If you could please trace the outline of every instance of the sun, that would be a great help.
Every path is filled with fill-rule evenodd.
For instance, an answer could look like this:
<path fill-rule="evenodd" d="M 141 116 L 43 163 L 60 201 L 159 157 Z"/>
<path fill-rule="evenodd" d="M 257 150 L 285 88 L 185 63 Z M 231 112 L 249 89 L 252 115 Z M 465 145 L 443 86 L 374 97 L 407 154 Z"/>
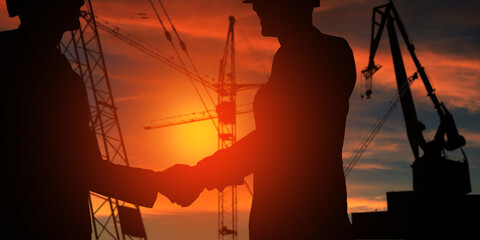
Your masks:
<path fill-rule="evenodd" d="M 185 159 L 184 163 L 187 164 L 194 165 L 203 158 L 213 154 L 218 148 L 218 133 L 214 126 L 210 120 L 204 121 L 191 123 L 182 125 L 177 127 L 173 127 L 174 132 L 174 136 L 172 139 L 172 144 L 181 159 Z"/>

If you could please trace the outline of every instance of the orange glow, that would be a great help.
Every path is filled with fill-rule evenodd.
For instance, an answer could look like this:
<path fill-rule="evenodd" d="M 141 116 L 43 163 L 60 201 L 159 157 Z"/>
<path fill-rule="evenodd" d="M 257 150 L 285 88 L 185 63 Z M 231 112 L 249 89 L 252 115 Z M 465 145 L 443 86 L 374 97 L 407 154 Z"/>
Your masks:
<path fill-rule="evenodd" d="M 211 121 L 206 121 L 146 131 L 142 129 L 152 119 L 204 110 L 187 77 L 157 62 L 104 32 L 100 32 L 114 95 L 127 150 L 131 165 L 161 171 L 177 163 L 193 165 L 200 160 L 214 153 L 217 148 L 217 133 Z M 240 34 L 236 34 L 237 66 L 238 83 L 265 83 L 273 56 L 279 45 L 275 39 L 261 37 L 259 22 L 250 6 L 241 4 L 241 0 L 233 1 L 216 1 L 212 2 L 186 1 L 170 1 L 165 3 L 170 15 L 189 50 L 201 73 L 208 75 L 208 79 L 216 78 L 218 73 L 218 62 L 222 53 L 228 25 L 227 16 L 234 15 L 256 51 L 259 59 L 267 68 L 262 67 L 250 53 L 247 45 Z M 417 54 L 429 73 L 443 101 L 447 102 L 450 109 L 463 107 L 474 112 L 480 111 L 480 80 L 480 61 L 473 60 L 460 56 L 435 53 L 425 49 L 418 49 Z M 107 1 L 93 1 L 96 14 L 148 43 L 174 55 L 168 43 L 163 36 L 163 32 L 147 1 Z M 217 193 L 205 191 L 191 207 L 184 208 L 171 204 L 164 196 L 159 196 L 153 209 L 142 209 L 144 213 L 161 214 L 176 212 L 203 211 L 217 211 Z M 391 90 L 396 89 L 391 56 L 381 51 L 377 54 L 376 62 L 384 66 L 374 77 L 374 89 Z M 386 210 L 385 197 L 362 197 L 356 190 L 354 196 L 348 199 L 350 211 Z M 369 45 L 352 45 L 356 62 L 357 73 L 368 64 Z M 345 140 L 344 158 L 350 157 L 365 133 L 353 129 L 349 136 L 354 137 Z M 5 8 L 5 0 L 0 0 L 0 30 L 12 29 L 19 25 L 18 19 L 10 19 Z M 238 139 L 254 129 L 253 116 L 239 116 L 238 127 Z M 238 209 L 248 211 L 250 207 L 251 197 L 244 186 L 238 188 Z M 373 142 L 371 147 L 378 151 L 388 151 L 393 152 L 402 150 L 398 143 L 380 142 Z M 428 102 L 423 86 L 418 81 L 412 85 L 413 92 L 422 102 Z M 238 104 L 253 102 L 254 91 L 239 92 Z M 480 146 L 480 134 L 463 130 L 464 135 L 476 146 Z M 329 1 L 325 8 L 319 8 L 316 14 L 334 9 L 344 3 L 340 1 Z M 380 164 L 358 164 L 357 169 L 392 169 Z M 392 138 L 399 139 L 404 137 L 381 132 L 377 138 Z M 413 74 L 413 64 L 406 59 L 407 75 Z M 147 13 L 149 19 L 141 19 L 134 15 L 140 12 Z M 246 179 L 252 187 L 252 175 Z M 361 81 L 358 73 L 357 90 Z M 348 186 L 357 190 L 361 186 Z M 211 92 L 213 99 L 217 99 L 215 93 Z M 462 85 L 458 80 L 462 74 Z M 358 91 L 351 98 L 357 98 Z M 205 100 L 207 95 L 202 89 Z M 344 36 L 348 41 L 351 36 Z M 404 52 L 405 59 L 409 56 Z"/>
<path fill-rule="evenodd" d="M 183 157 L 186 159 L 185 164 L 195 165 L 199 160 L 198 156 L 207 156 L 213 154 L 217 149 L 217 134 L 215 129 L 211 121 L 197 122 L 199 123 L 186 124 L 185 126 L 179 127 L 175 130 L 175 128 L 171 128 L 175 131 L 170 143 L 175 152 L 179 153 Z"/>
<path fill-rule="evenodd" d="M 378 197 L 370 198 L 348 198 L 348 202 L 349 212 L 356 212 L 377 211 L 385 211 L 387 210 L 386 201 L 385 197 L 381 196 L 376 196 Z"/>

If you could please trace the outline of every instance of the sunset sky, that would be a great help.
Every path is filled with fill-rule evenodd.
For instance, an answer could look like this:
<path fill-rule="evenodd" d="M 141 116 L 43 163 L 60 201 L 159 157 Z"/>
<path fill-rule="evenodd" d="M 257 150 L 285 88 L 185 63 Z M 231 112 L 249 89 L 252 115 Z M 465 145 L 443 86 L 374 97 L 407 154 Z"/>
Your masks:
<path fill-rule="evenodd" d="M 188 78 L 101 30 L 100 36 L 127 151 L 131 166 L 146 168 L 161 171 L 176 163 L 194 164 L 201 159 L 214 153 L 217 148 L 217 133 L 211 121 L 206 121 L 151 130 L 143 129 L 151 120 L 205 110 Z M 427 71 L 439 97 L 453 114 L 460 132 L 468 140 L 464 149 L 469 159 L 473 193 L 480 194 L 480 24 L 480 1 L 468 0 L 396 0 L 395 4 L 413 43 L 420 61 Z M 229 15 L 236 16 L 236 66 L 238 83 L 263 83 L 267 81 L 273 56 L 279 45 L 275 39 L 261 37 L 258 18 L 248 4 L 242 4 L 240 0 L 163 0 L 164 4 L 177 30 L 187 45 L 189 52 L 201 73 L 209 79 L 216 79 L 227 32 Z M 367 65 L 370 43 L 370 26 L 373 7 L 386 3 L 386 0 L 321 0 L 321 7 L 316 9 L 313 17 L 315 25 L 324 33 L 344 37 L 353 49 L 357 70 L 357 85 L 351 97 L 343 154 L 345 162 L 349 161 L 370 128 L 382 114 L 396 93 L 396 85 L 387 34 L 384 35 L 375 61 L 384 66 L 374 77 L 372 99 L 360 100 L 361 70 Z M 399 106 L 371 144 L 347 179 L 349 212 L 386 210 L 386 191 L 412 190 L 412 175 L 410 165 L 414 159 L 408 143 L 401 111 Z M 192 239 L 215 239 L 216 233 L 217 191 L 205 191 L 192 206 L 185 208 L 172 204 L 160 194 L 153 209 L 142 209 L 148 233 L 152 239 Z M 173 56 L 174 52 L 166 39 L 148 0 L 91 0 L 96 15 L 149 44 Z M 427 127 L 424 133 L 428 140 L 432 139 L 439 123 L 437 115 L 421 81 L 415 81 L 412 86 L 418 117 Z M 247 226 L 251 197 L 244 186 L 239 186 L 238 197 L 240 239 L 247 239 Z M 17 28 L 19 20 L 8 18 L 4 0 L 0 0 L 0 31 Z M 255 128 L 252 114 L 238 115 L 238 139 Z M 252 103 L 255 89 L 238 92 L 238 105 Z M 403 45 L 408 77 L 416 71 Z M 462 157 L 459 151 L 448 153 L 453 158 Z M 246 38 L 253 47 L 256 55 L 250 52 Z M 214 105 L 207 100 L 208 108 L 215 109 Z M 246 179 L 251 185 L 252 175 Z M 202 96 L 209 99 L 204 90 Z M 167 23 L 166 16 L 161 18 Z"/>

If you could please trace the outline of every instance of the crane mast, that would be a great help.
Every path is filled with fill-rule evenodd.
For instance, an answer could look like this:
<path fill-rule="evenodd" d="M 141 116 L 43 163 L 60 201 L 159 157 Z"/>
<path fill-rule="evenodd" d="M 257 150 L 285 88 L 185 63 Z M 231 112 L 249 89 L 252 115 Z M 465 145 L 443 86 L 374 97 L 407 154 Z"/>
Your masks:
<path fill-rule="evenodd" d="M 236 141 L 236 95 L 237 89 L 235 69 L 235 58 L 234 33 L 235 17 L 229 16 L 229 26 L 223 56 L 220 62 L 220 68 L 217 86 L 218 102 L 216 109 L 218 116 L 218 149 L 224 149 L 233 145 Z M 222 191 L 218 193 L 218 239 L 221 240 L 230 235 L 232 240 L 237 239 L 237 185 L 226 188 Z"/>

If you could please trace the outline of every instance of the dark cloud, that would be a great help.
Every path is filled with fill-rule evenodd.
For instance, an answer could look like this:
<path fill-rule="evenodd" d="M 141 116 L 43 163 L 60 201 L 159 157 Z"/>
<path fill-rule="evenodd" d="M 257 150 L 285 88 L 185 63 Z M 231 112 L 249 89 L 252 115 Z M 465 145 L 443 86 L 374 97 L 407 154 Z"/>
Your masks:
<path fill-rule="evenodd" d="M 480 14 L 478 10 L 480 7 L 480 2 L 471 0 L 446 0 L 408 1 L 397 1 L 398 9 L 406 26 L 409 28 L 409 32 L 412 36 L 412 40 L 418 39 L 418 44 L 429 46 L 432 50 L 443 53 L 450 53 L 465 56 L 472 58 L 480 58 Z"/>
<path fill-rule="evenodd" d="M 470 0 L 424 0 L 420 1 L 410 0 L 399 0 L 394 2 L 401 18 L 405 25 L 413 43 L 419 48 L 427 48 L 435 52 L 462 56 L 472 58 L 480 59 L 480 11 L 480 1 Z M 370 35 L 370 25 L 373 7 L 387 3 L 387 1 L 371 0 L 347 0 L 345 1 L 326 1 L 321 5 L 327 8 L 332 5 L 335 6 L 327 11 L 319 11 L 315 16 L 315 23 L 326 32 L 338 34 L 346 37 L 356 45 L 368 46 Z"/>

